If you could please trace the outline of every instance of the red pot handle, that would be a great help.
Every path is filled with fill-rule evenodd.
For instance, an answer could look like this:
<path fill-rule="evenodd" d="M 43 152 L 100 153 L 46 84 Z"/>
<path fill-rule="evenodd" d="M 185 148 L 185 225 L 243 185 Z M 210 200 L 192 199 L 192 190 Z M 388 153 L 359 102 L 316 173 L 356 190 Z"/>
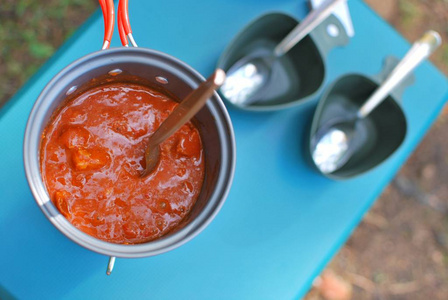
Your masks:
<path fill-rule="evenodd" d="M 128 47 L 128 38 L 133 47 L 138 47 L 132 35 L 132 31 L 129 20 L 128 9 L 128 0 L 120 0 L 118 5 L 117 20 L 119 33 L 121 42 L 123 46 Z M 108 49 L 112 38 L 114 27 L 114 20 L 115 10 L 113 0 L 99 0 L 103 15 L 105 30 L 102 49 Z"/>

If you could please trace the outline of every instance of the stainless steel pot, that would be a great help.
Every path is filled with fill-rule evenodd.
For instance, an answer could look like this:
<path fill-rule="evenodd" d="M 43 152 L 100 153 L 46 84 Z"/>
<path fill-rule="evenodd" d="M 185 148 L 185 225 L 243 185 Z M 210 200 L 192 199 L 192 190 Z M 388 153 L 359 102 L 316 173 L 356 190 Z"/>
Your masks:
<path fill-rule="evenodd" d="M 142 48 L 117 48 L 104 51 L 99 51 L 86 56 L 69 65 L 53 78 L 44 89 L 35 103 L 28 120 L 24 140 L 24 161 L 27 180 L 37 203 L 50 222 L 66 236 L 80 245 L 95 252 L 114 257 L 134 258 L 151 256 L 163 253 L 180 246 L 193 238 L 207 226 L 217 214 L 226 199 L 233 177 L 235 165 L 235 143 L 232 125 L 226 109 L 217 93 L 208 101 L 206 105 L 196 116 L 194 121 L 200 132 L 205 154 L 205 179 L 201 193 L 191 212 L 175 231 L 154 241 L 133 245 L 123 245 L 106 242 L 83 233 L 66 220 L 53 204 L 43 183 L 40 171 L 40 146 L 42 133 L 54 111 L 68 98 L 75 96 L 88 88 L 104 82 L 127 81 L 147 84 L 161 87 L 178 99 L 182 99 L 205 79 L 201 75 L 185 63 L 164 53 Z"/>

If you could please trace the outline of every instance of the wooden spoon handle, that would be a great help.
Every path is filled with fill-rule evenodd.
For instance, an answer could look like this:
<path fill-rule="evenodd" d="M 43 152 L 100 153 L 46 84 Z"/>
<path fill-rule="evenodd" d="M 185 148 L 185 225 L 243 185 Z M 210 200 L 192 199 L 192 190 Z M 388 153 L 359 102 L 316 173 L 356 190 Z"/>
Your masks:
<path fill-rule="evenodd" d="M 207 80 L 200 84 L 198 88 L 191 92 L 173 111 L 162 123 L 150 138 L 149 145 L 159 145 L 168 138 L 182 126 L 186 123 L 203 107 L 205 103 L 213 94 L 215 90 L 223 84 L 226 76 L 224 71 L 218 68 Z"/>

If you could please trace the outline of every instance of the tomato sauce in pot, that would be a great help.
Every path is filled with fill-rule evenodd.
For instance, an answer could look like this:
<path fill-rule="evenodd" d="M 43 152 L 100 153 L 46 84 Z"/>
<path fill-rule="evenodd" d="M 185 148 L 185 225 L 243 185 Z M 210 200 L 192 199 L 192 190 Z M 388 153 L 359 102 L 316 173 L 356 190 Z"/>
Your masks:
<path fill-rule="evenodd" d="M 161 145 L 161 152 L 159 165 L 154 172 L 145 178 L 139 177 L 145 166 L 144 154 L 149 137 L 178 104 L 173 99 L 161 92 L 142 85 L 122 83 L 113 83 L 88 90 L 65 104 L 54 116 L 45 129 L 42 138 L 40 161 L 43 180 L 51 199 L 60 212 L 77 228 L 94 237 L 109 242 L 124 244 L 132 244 L 150 241 L 158 238 L 173 230 L 188 214 L 200 193 L 204 178 L 204 157 L 201 140 L 198 129 L 190 122 L 186 124 Z"/>

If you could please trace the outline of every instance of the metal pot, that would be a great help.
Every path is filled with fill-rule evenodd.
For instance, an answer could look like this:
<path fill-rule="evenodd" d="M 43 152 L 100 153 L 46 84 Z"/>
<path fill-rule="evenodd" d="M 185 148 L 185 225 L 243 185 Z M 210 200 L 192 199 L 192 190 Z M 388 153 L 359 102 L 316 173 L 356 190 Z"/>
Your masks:
<path fill-rule="evenodd" d="M 178 99 L 182 99 L 205 79 L 191 67 L 179 60 L 161 52 L 142 48 L 117 48 L 108 50 L 95 52 L 80 59 L 71 64 L 54 77 L 43 90 L 32 109 L 27 125 L 24 140 L 24 161 L 27 180 L 37 203 L 50 222 L 66 236 L 80 245 L 95 252 L 113 257 L 137 258 L 157 255 L 176 248 L 190 240 L 207 226 L 217 214 L 227 197 L 233 177 L 235 165 L 235 143 L 233 130 L 229 116 L 225 107 L 217 93 L 209 100 L 206 105 L 196 116 L 194 121 L 200 132 L 205 154 L 205 177 L 202 190 L 191 212 L 176 230 L 156 240 L 136 245 L 125 245 L 106 242 L 83 233 L 66 220 L 53 204 L 43 183 L 40 171 L 40 146 L 42 133 L 53 113 L 68 98 L 73 97 L 90 87 L 106 82 L 123 81 L 142 83 L 161 87 Z"/>

